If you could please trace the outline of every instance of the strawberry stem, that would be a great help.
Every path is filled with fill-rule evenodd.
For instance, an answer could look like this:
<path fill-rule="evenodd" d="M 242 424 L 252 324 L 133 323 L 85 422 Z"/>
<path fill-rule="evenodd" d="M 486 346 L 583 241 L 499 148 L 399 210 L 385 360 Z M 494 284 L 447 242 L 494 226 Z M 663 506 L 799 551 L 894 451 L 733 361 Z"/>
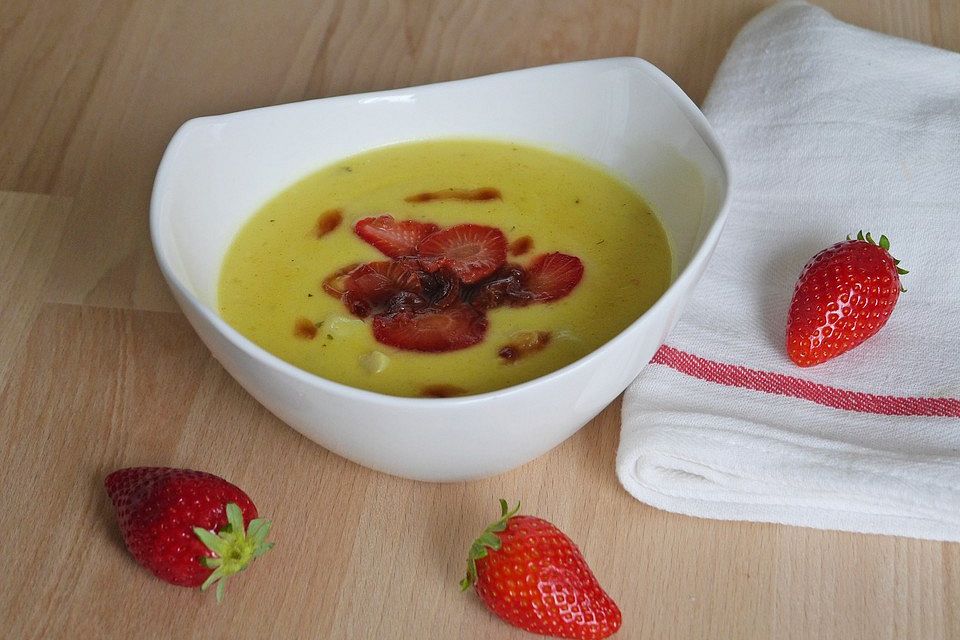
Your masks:
<path fill-rule="evenodd" d="M 476 540 L 472 543 L 468 555 L 466 576 L 459 582 L 460 590 L 464 591 L 477 581 L 476 560 L 488 556 L 488 549 L 499 550 L 501 546 L 501 540 L 496 534 L 505 530 L 509 519 L 518 513 L 520 506 L 519 501 L 513 510 L 509 510 L 508 503 L 502 498 L 498 500 L 501 508 L 501 515 L 500 519 L 490 524 Z"/>
<path fill-rule="evenodd" d="M 213 571 L 200 588 L 204 591 L 216 583 L 217 603 L 222 602 L 227 578 L 246 569 L 252 560 L 261 556 L 273 547 L 274 543 L 265 541 L 272 523 L 268 520 L 259 518 L 251 521 L 245 530 L 241 509 L 234 503 L 227 503 L 226 510 L 228 524 L 222 527 L 218 533 L 199 527 L 193 529 L 198 538 L 214 553 L 215 557 L 204 557 L 200 560 L 203 565 Z"/>
<path fill-rule="evenodd" d="M 864 241 L 874 245 L 878 246 L 889 253 L 890 247 L 890 240 L 884 235 L 880 236 L 879 241 L 875 241 L 872 237 L 870 232 L 867 232 L 865 236 L 862 230 L 858 231 L 856 239 L 860 241 Z M 898 275 L 904 275 L 909 273 L 909 271 L 900 267 L 899 268 L 900 260 L 895 259 L 892 255 L 890 257 L 893 259 Z M 901 284 L 900 291 L 906 293 L 906 289 Z M 848 233 L 847 240 L 851 240 L 851 236 Z"/>

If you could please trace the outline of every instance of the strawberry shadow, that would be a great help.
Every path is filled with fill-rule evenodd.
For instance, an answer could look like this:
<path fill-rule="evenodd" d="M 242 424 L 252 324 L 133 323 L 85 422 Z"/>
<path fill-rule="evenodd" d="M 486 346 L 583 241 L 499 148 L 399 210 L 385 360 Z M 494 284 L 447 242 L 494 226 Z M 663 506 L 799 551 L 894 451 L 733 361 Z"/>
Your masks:
<path fill-rule="evenodd" d="M 432 578 L 441 584 L 438 602 L 444 603 L 448 611 L 466 620 L 484 619 L 495 625 L 495 615 L 489 611 L 476 594 L 473 587 L 461 592 L 459 584 L 466 574 L 466 563 L 470 545 L 490 522 L 496 519 L 497 513 L 496 501 L 490 496 L 511 495 L 512 491 L 501 488 L 504 484 L 511 485 L 514 473 L 509 473 L 481 480 L 439 485 L 429 505 L 427 515 L 435 525 L 429 528 L 429 544 L 433 552 L 429 554 Z"/>
<path fill-rule="evenodd" d="M 98 469 L 90 475 L 90 485 L 95 519 L 104 538 L 109 540 L 118 550 L 126 553 L 126 548 L 119 530 L 117 523 L 115 510 L 104 485 L 104 480 L 108 473 Z"/>
<path fill-rule="evenodd" d="M 835 241 L 827 238 L 810 237 L 800 239 L 789 245 L 777 246 L 761 265 L 762 280 L 758 298 L 758 303 L 763 335 L 769 347 L 778 353 L 784 353 L 785 335 L 787 316 L 795 285 L 806 263 L 817 253 Z"/>
<path fill-rule="evenodd" d="M 483 509 L 480 500 L 477 482 L 463 482 L 455 484 L 438 485 L 438 491 L 430 501 L 428 518 L 437 525 L 429 529 L 429 544 L 436 552 L 430 555 L 436 573 L 444 583 L 455 589 L 464 571 L 467 551 L 475 538 L 485 525 Z"/>

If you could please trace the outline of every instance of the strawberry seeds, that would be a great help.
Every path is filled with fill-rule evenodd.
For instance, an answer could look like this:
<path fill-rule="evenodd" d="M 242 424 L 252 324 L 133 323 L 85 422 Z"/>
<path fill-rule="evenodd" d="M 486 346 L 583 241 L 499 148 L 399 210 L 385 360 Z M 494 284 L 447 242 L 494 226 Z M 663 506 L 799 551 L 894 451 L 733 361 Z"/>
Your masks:
<path fill-rule="evenodd" d="M 469 223 L 443 228 L 435 224 L 409 220 L 398 221 L 388 214 L 360 219 L 354 226 L 355 234 L 391 259 L 344 267 L 324 280 L 324 291 L 340 299 L 350 313 L 360 318 L 373 317 L 373 335 L 378 342 L 401 349 L 424 352 L 444 352 L 462 349 L 478 344 L 484 339 L 488 325 L 486 311 L 503 306 L 517 307 L 558 300 L 570 294 L 582 279 L 584 268 L 580 258 L 558 252 L 539 255 L 527 268 L 507 261 L 509 246 L 505 234 L 496 227 Z"/>

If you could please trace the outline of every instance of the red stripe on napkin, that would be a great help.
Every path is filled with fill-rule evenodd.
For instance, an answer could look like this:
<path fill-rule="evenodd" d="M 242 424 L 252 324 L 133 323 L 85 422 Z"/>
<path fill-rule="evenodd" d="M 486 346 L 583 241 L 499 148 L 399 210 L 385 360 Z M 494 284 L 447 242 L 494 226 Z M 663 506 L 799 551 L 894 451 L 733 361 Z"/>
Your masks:
<path fill-rule="evenodd" d="M 663 344 L 650 362 L 667 366 L 687 375 L 710 382 L 807 400 L 823 405 L 844 410 L 886 415 L 917 416 L 960 417 L 960 399 L 953 398 L 885 396 L 847 390 L 829 386 L 786 375 L 752 369 L 747 367 L 722 363 L 702 358 Z"/>

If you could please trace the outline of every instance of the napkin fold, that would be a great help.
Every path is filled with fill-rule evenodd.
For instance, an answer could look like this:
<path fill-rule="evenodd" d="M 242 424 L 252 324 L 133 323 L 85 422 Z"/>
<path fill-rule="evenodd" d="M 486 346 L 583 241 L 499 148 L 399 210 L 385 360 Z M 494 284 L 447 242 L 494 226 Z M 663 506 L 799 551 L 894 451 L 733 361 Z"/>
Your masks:
<path fill-rule="evenodd" d="M 853 27 L 804 2 L 784 2 L 765 10 L 742 29 L 718 72 L 704 109 L 727 153 L 734 177 L 729 219 L 708 270 L 665 345 L 625 394 L 617 471 L 624 488 L 639 500 L 669 511 L 710 518 L 759 521 L 942 540 L 960 540 L 960 55 Z M 886 327 L 857 350 L 809 370 L 794 366 L 784 352 L 785 319 L 794 284 L 805 262 L 818 251 L 861 229 L 890 237 L 892 253 L 910 273 L 903 277 L 905 292 Z"/>

